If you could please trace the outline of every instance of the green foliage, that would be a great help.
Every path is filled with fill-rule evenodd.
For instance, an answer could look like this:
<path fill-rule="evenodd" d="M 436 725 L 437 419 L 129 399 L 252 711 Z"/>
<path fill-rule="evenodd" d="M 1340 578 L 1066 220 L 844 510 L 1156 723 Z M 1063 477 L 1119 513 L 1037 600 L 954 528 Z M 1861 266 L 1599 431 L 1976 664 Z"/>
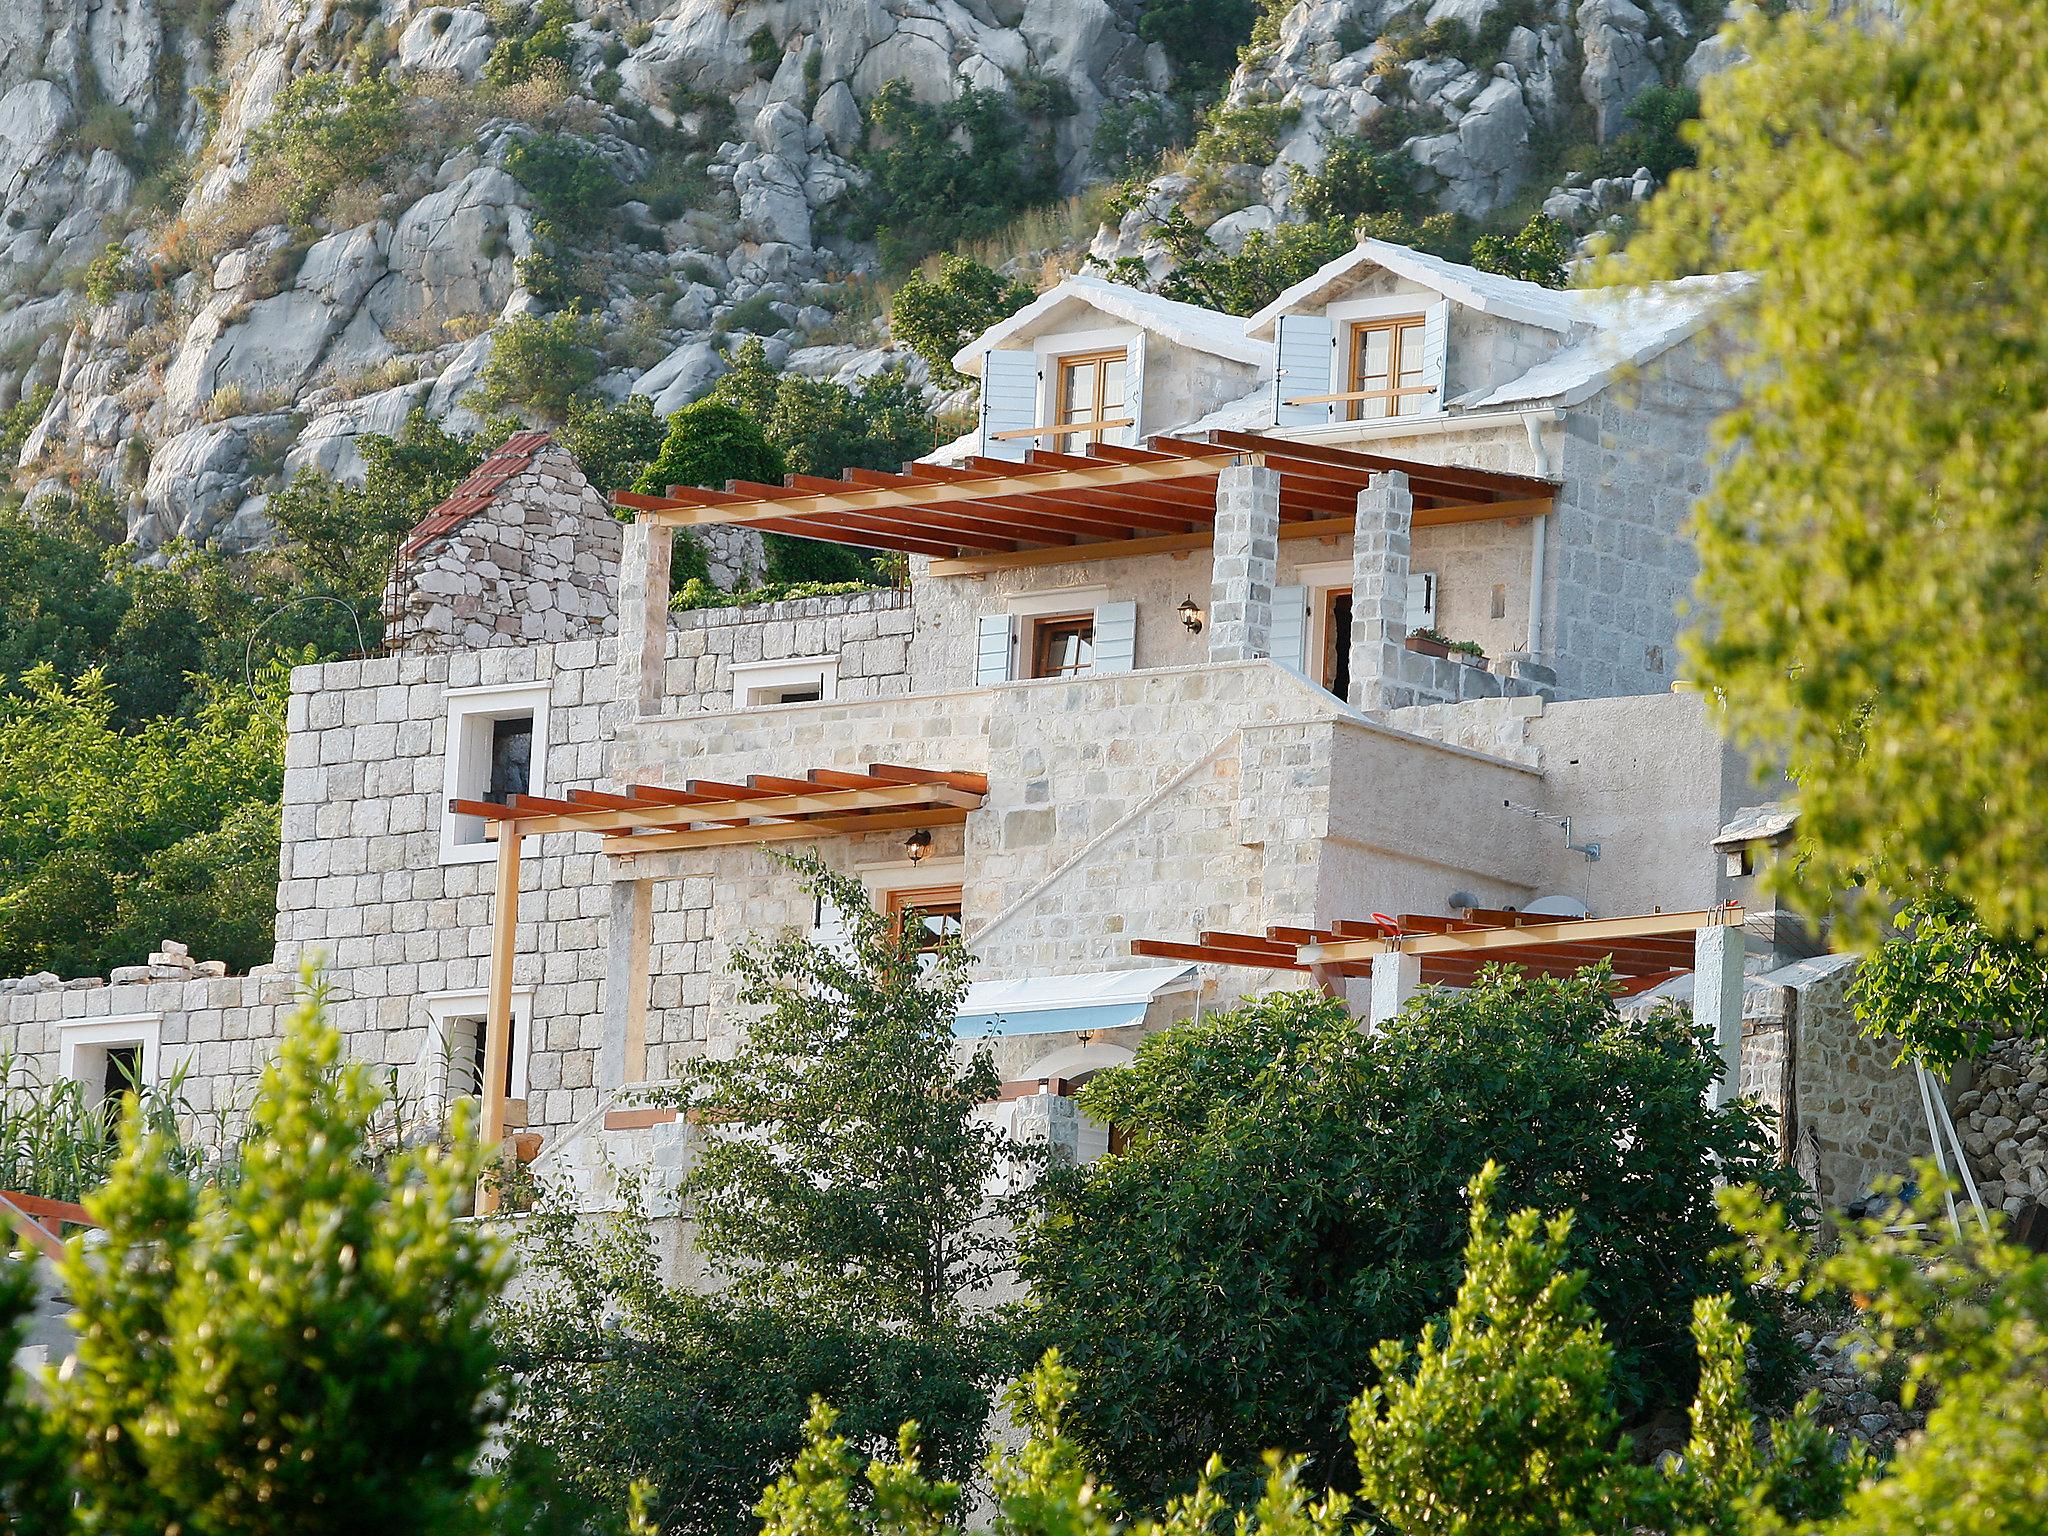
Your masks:
<path fill-rule="evenodd" d="M 1220 166 L 1238 164 L 1265 166 L 1276 156 L 1281 134 L 1299 118 L 1299 107 L 1282 103 L 1266 102 L 1223 108 L 1213 115 L 1197 143 L 1193 158 L 1203 164 Z"/>
<path fill-rule="evenodd" d="M 128 251 L 118 243 L 110 243 L 87 265 L 82 278 L 82 288 L 89 302 L 98 308 L 113 304 L 120 294 L 134 287 L 134 270 Z"/>
<path fill-rule="evenodd" d="M 942 106 L 919 103 L 903 80 L 886 83 L 867 106 L 867 143 L 856 158 L 870 178 L 866 188 L 852 196 L 846 228 L 855 239 L 876 241 L 885 266 L 897 271 L 912 267 L 930 253 L 993 233 L 1017 211 L 1052 199 L 1057 193 L 1057 174 L 1048 136 L 1031 131 L 1008 100 L 999 93 L 969 88 Z"/>
<path fill-rule="evenodd" d="M 1418 169 L 1412 158 L 1397 151 L 1377 149 L 1363 139 L 1355 137 L 1331 143 L 1320 170 L 1311 174 L 1298 164 L 1290 168 L 1295 202 L 1311 222 L 1350 221 L 1373 214 L 1413 215 L 1425 204 L 1418 180 Z"/>
<path fill-rule="evenodd" d="M 1738 405 L 1719 425 L 1723 443 L 1741 446 L 1716 474 L 1698 517 L 1702 621 L 1689 642 L 1689 672 L 1725 704 L 1737 739 L 1796 778 L 1806 852 L 1792 895 L 1816 907 L 1872 869 L 1894 871 L 1901 892 L 1935 876 L 1994 933 L 2028 938 L 2048 928 L 2048 880 L 2038 851 L 2048 836 L 2048 808 L 2033 788 L 2048 775 L 2048 612 L 2039 601 L 2040 500 L 2033 492 L 2048 435 L 2048 357 L 2031 339 L 2048 295 L 2048 269 L 2033 256 L 2048 240 L 2048 208 L 2036 191 L 2048 162 L 2047 12 L 1982 0 L 1939 0 L 1880 28 L 1802 9 L 1748 20 L 1736 34 L 1756 63 L 1707 81 L 1696 146 L 1704 169 L 1680 173 L 1648 208 L 1621 275 L 1651 277 L 1738 266 L 1762 277 L 1735 317 Z"/>
<path fill-rule="evenodd" d="M 1564 287 L 1573 241 L 1562 223 L 1538 212 L 1515 234 L 1486 233 L 1476 238 L 1472 246 L 1472 264 L 1482 270 L 1516 278 L 1554 288 Z"/>
<path fill-rule="evenodd" d="M 872 572 L 867 578 L 841 581 L 797 582 L 765 582 L 753 588 L 726 590 L 713 585 L 702 571 L 677 584 L 670 606 L 677 612 L 772 603 L 813 597 L 847 595 L 873 591 L 877 584 Z M 790 544 L 799 546 L 808 541 L 791 540 Z"/>
<path fill-rule="evenodd" d="M 594 487 L 605 494 L 632 487 L 645 467 L 661 453 L 670 426 L 653 413 L 652 403 L 646 396 L 630 395 L 618 405 L 580 402 L 571 405 L 565 425 L 556 433 L 557 440 L 576 458 L 579 468 Z"/>
<path fill-rule="evenodd" d="M 1661 184 L 1677 170 L 1695 166 L 1698 154 L 1683 129 L 1700 115 L 1700 95 L 1689 87 L 1655 86 L 1644 90 L 1627 108 L 1624 116 L 1636 125 L 1619 143 L 1621 154 L 1631 167 L 1646 166 Z"/>
<path fill-rule="evenodd" d="M 771 334 L 783 327 L 775 308 L 775 299 L 769 291 L 763 290 L 733 306 L 721 320 L 723 330 Z"/>
<path fill-rule="evenodd" d="M 1982 1050 L 2002 1027 L 2037 1039 L 2048 1038 L 2048 962 L 2031 941 L 2003 939 L 1991 933 L 1961 904 L 1934 894 L 1921 898 L 1900 912 L 1894 922 L 1899 934 L 1867 952 L 1851 980 L 1848 994 L 1866 1036 L 1898 1041 L 1902 1060 L 1913 1059 L 1943 1072 Z"/>
<path fill-rule="evenodd" d="M 622 185 L 594 148 L 583 139 L 563 133 L 548 133 L 515 142 L 504 154 L 504 169 L 529 193 L 538 215 L 558 226 L 567 226 L 593 234 L 609 225 L 622 195 Z"/>
<path fill-rule="evenodd" d="M 201 954 L 244 968 L 269 959 L 278 859 L 274 808 L 281 786 L 285 674 L 279 667 L 266 674 L 257 692 L 195 678 L 195 707 L 185 716 L 156 718 L 122 731 L 104 675 L 91 670 L 67 686 L 47 663 L 26 673 L 15 692 L 0 696 L 0 857 L 0 973 L 18 975 L 44 969 L 83 976 L 138 959 L 167 935 L 165 920 L 194 924 L 176 933 Z M 269 807 L 269 821 L 245 819 L 251 806 Z M 216 868 L 209 858 L 232 856 Z"/>
<path fill-rule="evenodd" d="M 494 1235 L 462 1220 L 479 1163 L 473 1149 L 400 1152 L 380 1171 L 360 1156 L 381 1098 L 365 1066 L 343 1066 L 340 1036 L 324 1023 L 318 993 L 293 1018 L 279 1061 L 264 1073 L 234 1186 L 196 1188 L 178 1171 L 173 1144 L 129 1114 L 112 1179 L 84 1203 L 108 1237 L 104 1247 L 73 1246 L 61 1268 L 78 1313 L 78 1369 L 48 1381 L 53 1421 L 71 1445 L 82 1528 L 95 1531 L 179 1530 L 205 1536 L 281 1531 L 431 1533 L 483 1531 L 486 1493 L 473 1468 L 505 1395 L 486 1311 L 509 1273 Z"/>
<path fill-rule="evenodd" d="M 927 1427 L 926 1450 L 940 1467 L 964 1475 L 978 1452 L 989 1388 L 1009 1366 L 1002 1331 L 966 1305 L 1004 1266 L 1007 1246 L 985 1191 L 1025 1153 L 975 1112 L 1000 1086 L 985 1046 L 959 1061 L 951 1026 L 970 962 L 955 945 L 921 956 L 922 930 L 874 911 L 860 884 L 808 856 L 784 861 L 843 919 L 847 940 L 828 947 L 798 933 L 743 944 L 732 959 L 749 1033 L 731 1060 L 694 1062 L 680 1095 L 705 1138 L 681 1193 L 695 1213 L 695 1242 L 726 1286 L 712 1299 L 664 1288 L 636 1196 L 602 1238 L 581 1238 L 567 1210 L 540 1218 L 540 1288 L 510 1309 L 513 1361 L 527 1381 L 527 1406 L 513 1425 L 514 1469 L 526 1483 L 558 1489 L 541 1502 L 574 1509 L 595 1501 L 618 1529 L 632 1484 L 649 1484 L 648 1516 L 666 1531 L 738 1536 L 761 1476 L 798 1456 L 807 1404 L 822 1392 L 849 1406 L 848 1429 L 878 1449 L 908 1413 Z"/>
<path fill-rule="evenodd" d="M 1168 150 L 1186 142 L 1191 125 L 1187 110 L 1176 100 L 1148 95 L 1132 95 L 1105 104 L 1099 114 L 1091 143 L 1091 153 L 1096 171 L 1114 176 L 1138 171 L 1154 164 Z"/>
<path fill-rule="evenodd" d="M 1147 0 L 1139 20 L 1139 35 L 1147 41 L 1159 44 L 1177 71 L 1181 85 L 1192 90 L 1213 90 L 1226 82 L 1234 69 L 1240 49 L 1248 42 L 1259 10 L 1255 0 Z"/>
<path fill-rule="evenodd" d="M 1372 1378 L 1371 1350 L 1381 1339 L 1408 1336 L 1454 1297 L 1458 1190 L 1491 1159 L 1513 1200 L 1576 1211 L 1569 1252 L 1591 1272 L 1585 1294 L 1616 1348 L 1621 1405 L 1633 1411 L 1684 1400 L 1694 1368 L 1687 1327 L 1692 1300 L 1727 1285 L 1712 1197 L 1715 1172 L 1782 1183 L 1748 1111 L 1704 1107 L 1718 1059 L 1678 1014 L 1619 1018 L 1600 974 L 1553 980 L 1491 970 L 1463 994 L 1423 993 L 1380 1036 L 1365 1035 L 1340 1005 L 1308 993 L 1279 995 L 1147 1039 L 1132 1066 L 1101 1074 L 1083 1092 L 1087 1113 L 1126 1132 L 1126 1153 L 1047 1176 L 1048 1218 L 1027 1236 L 1022 1269 L 1036 1291 L 1038 1323 L 1079 1374 L 1075 1430 L 1113 1481 L 1151 1504 L 1187 1486 L 1210 1448 L 1243 1466 L 1274 1443 L 1307 1453 L 1326 1477 L 1339 1475 L 1344 1403 Z"/>
<path fill-rule="evenodd" d="M 0 1358 L 11 1362 L 4 1383 L 0 1383 L 0 1528 L 30 1536 L 40 1533 L 57 1536 L 71 1528 L 72 1494 L 63 1439 L 57 1434 L 30 1388 L 29 1373 L 11 1364 L 27 1338 L 24 1321 L 34 1306 L 38 1289 L 36 1268 L 30 1258 L 0 1255 Z"/>
<path fill-rule="evenodd" d="M 524 417 L 546 423 L 563 423 L 600 371 L 603 336 L 597 321 L 573 306 L 548 316 L 522 315 L 500 324 L 494 334 L 492 354 L 483 371 L 478 400 L 489 410 L 513 409 Z"/>
<path fill-rule="evenodd" d="M 1174 208 L 1149 231 L 1173 257 L 1174 267 L 1154 285 L 1141 262 L 1127 261 L 1111 268 L 1116 279 L 1155 289 L 1164 296 L 1235 314 L 1251 314 L 1284 290 L 1354 245 L 1352 231 L 1340 224 L 1284 224 L 1271 231 L 1252 231 L 1235 255 L 1226 255 L 1180 208 Z"/>
<path fill-rule="evenodd" d="M 295 223 L 309 224 L 321 214 L 330 196 L 343 185 L 368 178 L 403 144 L 405 99 L 396 84 L 379 75 L 352 82 L 339 72 L 315 72 L 299 75 L 278 92 L 274 113 L 251 135 L 250 152 L 258 174 L 275 181 Z"/>
<path fill-rule="evenodd" d="M 670 485 L 722 488 L 730 480 L 750 480 L 772 484 L 780 482 L 787 470 L 780 451 L 768 442 L 760 419 L 734 404 L 707 396 L 671 414 L 659 453 L 639 476 L 634 488 L 642 494 L 664 495 Z"/>
<path fill-rule="evenodd" d="M 568 29 L 577 19 L 572 0 L 538 0 L 525 14 L 526 31 L 508 31 L 505 23 L 496 23 L 501 35 L 486 62 L 482 76 L 487 84 L 499 87 L 515 85 L 548 73 L 566 72 L 574 46 Z"/>
<path fill-rule="evenodd" d="M 24 393 L 13 406 L 0 413 L 0 470 L 10 471 L 18 466 L 20 454 L 28 436 L 43 413 L 54 393 L 54 386 L 44 385 Z"/>
<path fill-rule="evenodd" d="M 967 381 L 952 367 L 952 357 L 967 343 L 1032 300 L 1032 288 L 965 257 L 948 254 L 930 278 L 921 271 L 912 274 L 891 301 L 889 320 L 892 337 L 909 345 L 925 361 L 935 382 L 957 388 Z"/>
<path fill-rule="evenodd" d="M 748 58 L 758 71 L 772 72 L 780 62 L 783 55 L 783 49 L 768 26 L 764 24 L 747 37 Z"/>

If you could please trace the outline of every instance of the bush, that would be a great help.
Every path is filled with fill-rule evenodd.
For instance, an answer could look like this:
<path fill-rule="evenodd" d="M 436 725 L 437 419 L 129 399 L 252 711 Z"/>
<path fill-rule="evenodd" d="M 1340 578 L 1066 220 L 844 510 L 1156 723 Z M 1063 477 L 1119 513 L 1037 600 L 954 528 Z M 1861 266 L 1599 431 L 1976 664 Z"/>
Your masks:
<path fill-rule="evenodd" d="M 83 275 L 82 288 L 89 302 L 97 307 L 105 307 L 112 304 L 120 295 L 135 286 L 133 265 L 127 249 L 118 243 L 110 243 L 87 266 Z"/>
<path fill-rule="evenodd" d="M 1490 970 L 1463 994 L 1422 993 L 1381 1035 L 1364 1035 L 1342 1005 L 1311 994 L 1282 994 L 1145 1040 L 1133 1065 L 1100 1075 L 1083 1092 L 1086 1112 L 1125 1133 L 1127 1152 L 1047 1178 L 1048 1217 L 1027 1236 L 1023 1265 L 1045 1334 L 1078 1371 L 1077 1431 L 1107 1473 L 1129 1492 L 1154 1502 L 1188 1486 L 1210 1448 L 1243 1465 L 1275 1443 L 1308 1453 L 1323 1476 L 1341 1476 L 1344 1404 L 1375 1377 L 1370 1352 L 1380 1339 L 1406 1336 L 1451 1302 L 1456 1283 L 1458 1190 L 1490 1158 L 1503 1166 L 1503 1189 L 1514 1201 L 1576 1211 L 1570 1256 L 1590 1271 L 1586 1294 L 1615 1348 L 1621 1406 L 1636 1411 L 1685 1401 L 1694 1367 L 1688 1329 L 1693 1299 L 1729 1285 L 1712 1198 L 1717 1176 L 1786 1185 L 1747 1109 L 1704 1107 L 1719 1058 L 1673 1010 L 1639 1021 L 1619 1017 L 1600 972 L 1560 981 Z"/>
<path fill-rule="evenodd" d="M 1280 135 L 1299 118 L 1299 108 L 1281 103 L 1252 103 L 1217 110 L 1197 142 L 1193 159 L 1202 164 L 1216 166 L 1239 164 L 1266 166 L 1277 154 Z"/>
<path fill-rule="evenodd" d="M 568 29 L 577 19 L 572 0 L 539 0 L 525 15 L 530 29 L 501 36 L 484 65 L 483 78 L 488 85 L 502 88 L 526 82 L 544 74 L 565 72 L 572 57 L 573 42 Z"/>
<path fill-rule="evenodd" d="M 1413 159 L 1401 152 L 1376 149 L 1359 137 L 1331 143 L 1320 171 L 1312 174 L 1299 165 L 1290 168 L 1295 204 L 1310 221 L 1352 220 L 1375 214 L 1415 215 L 1426 201 L 1418 182 L 1418 169 Z"/>
<path fill-rule="evenodd" d="M 54 386 L 44 385 L 27 391 L 10 407 L 0 413 L 0 470 L 11 470 L 18 466 L 23 446 L 54 395 Z"/>
<path fill-rule="evenodd" d="M 1521 279 L 1554 288 L 1564 287 L 1572 243 L 1570 234 L 1560 222 L 1538 212 L 1515 235 L 1482 234 L 1472 244 L 1472 264 L 1482 270 Z"/>
<path fill-rule="evenodd" d="M 479 400 L 488 410 L 511 408 L 548 423 L 561 423 L 598 373 L 601 365 L 602 334 L 597 322 L 573 306 L 549 316 L 522 315 L 497 327 L 491 356 L 483 371 Z"/>
<path fill-rule="evenodd" d="M 917 101 L 904 81 L 888 82 L 868 105 L 867 143 L 856 158 L 869 177 L 868 185 L 852 197 L 846 228 L 855 239 L 876 239 L 886 267 L 907 270 L 931 252 L 994 233 L 1013 213 L 1057 195 L 1057 175 L 1048 136 L 1032 132 L 1002 95 L 970 87 L 946 104 L 931 106 Z"/>
<path fill-rule="evenodd" d="M 1354 246 L 1353 232 L 1341 223 L 1291 224 L 1249 234 L 1235 255 L 1227 255 L 1181 209 L 1175 208 L 1148 232 L 1164 245 L 1175 265 L 1155 283 L 1142 261 L 1128 258 L 1111 266 L 1112 276 L 1136 286 L 1153 288 L 1163 296 L 1238 315 L 1250 315 L 1294 283 Z"/>
<path fill-rule="evenodd" d="M 729 480 L 749 480 L 779 485 L 786 471 L 782 454 L 769 443 L 759 419 L 736 406 L 711 397 L 689 404 L 671 415 L 659 453 L 639 476 L 634 489 L 642 494 L 664 495 L 670 485 L 722 488 Z"/>
<path fill-rule="evenodd" d="M 1139 95 L 1107 103 L 1099 113 L 1091 144 L 1091 156 L 1095 170 L 1114 177 L 1152 166 L 1169 150 L 1186 142 L 1191 127 L 1187 112 L 1175 101 L 1154 96 Z"/>
<path fill-rule="evenodd" d="M 621 185 L 598 153 L 587 142 L 567 134 L 551 133 L 516 142 L 504 154 L 504 169 L 530 194 L 537 214 L 555 225 L 595 235 L 610 223 L 622 194 Z"/>
<path fill-rule="evenodd" d="M 1223 84 L 1233 72 L 1240 50 L 1249 39 L 1259 10 L 1257 0 L 1148 0 L 1139 21 L 1139 33 L 1146 41 L 1158 43 L 1176 68 L 1183 86 L 1194 91 L 1212 90 Z"/>
<path fill-rule="evenodd" d="M 339 73 L 306 73 L 280 90 L 273 115 L 251 135 L 250 150 L 258 176 L 276 182 L 293 221 L 304 226 L 318 217 L 330 196 L 342 185 L 371 177 L 402 145 L 404 132 L 403 98 L 397 85 L 378 75 L 352 83 Z"/>
<path fill-rule="evenodd" d="M 577 403 L 571 406 L 567 421 L 555 438 L 576 457 L 579 468 L 596 489 L 607 494 L 630 487 L 662 450 L 669 427 L 654 414 L 651 401 L 646 396 L 632 395 L 618 405 Z"/>
<path fill-rule="evenodd" d="M 912 274 L 892 299 L 889 316 L 891 336 L 908 345 L 925 361 L 935 382 L 956 387 L 968 381 L 952 367 L 952 357 L 966 344 L 1031 301 L 1034 293 L 1028 286 L 960 255 L 943 257 L 934 276 L 928 277 L 921 271 Z"/>

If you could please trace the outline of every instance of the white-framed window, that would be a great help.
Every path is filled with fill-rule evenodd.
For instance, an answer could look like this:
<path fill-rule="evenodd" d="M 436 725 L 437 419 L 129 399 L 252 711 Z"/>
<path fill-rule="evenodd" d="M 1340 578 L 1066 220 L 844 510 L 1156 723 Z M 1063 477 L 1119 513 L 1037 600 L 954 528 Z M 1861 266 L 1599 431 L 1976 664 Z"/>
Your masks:
<path fill-rule="evenodd" d="M 1427 293 L 1401 293 L 1333 304 L 1328 311 L 1332 340 L 1331 391 L 1342 398 L 1333 402 L 1335 420 L 1369 422 L 1438 415 L 1443 411 L 1449 302 Z"/>
<path fill-rule="evenodd" d="M 486 837 L 484 819 L 449 812 L 446 804 L 450 799 L 502 800 L 512 793 L 544 794 L 549 719 L 548 684 L 538 683 L 448 690 L 440 859 L 442 863 L 481 862 L 495 857 L 495 845 Z"/>
<path fill-rule="evenodd" d="M 488 993 L 482 990 L 428 994 L 424 999 L 431 1022 L 420 1065 L 432 1112 L 443 1116 L 458 1097 L 482 1097 L 486 1021 L 488 1014 Z M 532 1018 L 532 989 L 515 987 L 511 997 L 512 1034 L 507 1061 L 506 1098 L 521 1101 L 527 1097 Z"/>
<path fill-rule="evenodd" d="M 1097 583 L 1015 595 L 1006 600 L 1005 612 L 980 616 L 976 644 L 976 681 L 980 686 L 1022 679 L 1129 673 L 1135 666 L 1136 604 L 1129 602 L 1101 602 L 1107 585 Z"/>
<path fill-rule="evenodd" d="M 59 1024 L 60 1075 L 84 1086 L 89 1105 L 96 1107 L 126 1092 L 160 1082 L 160 1058 L 161 1014 L 135 1014 Z"/>
<path fill-rule="evenodd" d="M 735 708 L 748 708 L 772 705 L 832 701 L 836 696 L 839 658 L 835 655 L 732 664 Z"/>

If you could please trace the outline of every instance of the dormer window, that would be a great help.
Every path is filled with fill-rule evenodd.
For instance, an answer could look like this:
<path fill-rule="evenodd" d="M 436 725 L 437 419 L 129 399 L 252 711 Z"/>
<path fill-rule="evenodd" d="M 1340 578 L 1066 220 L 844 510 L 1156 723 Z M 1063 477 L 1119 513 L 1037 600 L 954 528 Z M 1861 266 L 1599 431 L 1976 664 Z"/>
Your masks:
<path fill-rule="evenodd" d="M 1060 435 L 1055 441 L 1056 452 L 1080 452 L 1131 423 L 1126 407 L 1127 349 L 1121 348 L 1073 355 L 1059 358 L 1054 420 L 1059 427 L 1087 425 L 1088 431 Z"/>
<path fill-rule="evenodd" d="M 1425 382 L 1427 351 L 1425 341 L 1426 317 L 1420 313 L 1361 322 L 1351 326 L 1350 371 L 1346 402 L 1347 420 L 1373 421 L 1425 414 L 1433 409 L 1436 389 Z"/>

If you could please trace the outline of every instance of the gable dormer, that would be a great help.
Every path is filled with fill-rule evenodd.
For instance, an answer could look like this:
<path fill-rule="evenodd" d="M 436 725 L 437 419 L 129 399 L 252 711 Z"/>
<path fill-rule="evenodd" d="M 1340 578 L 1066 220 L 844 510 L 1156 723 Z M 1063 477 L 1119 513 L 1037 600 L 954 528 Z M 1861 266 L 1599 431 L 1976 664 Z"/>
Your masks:
<path fill-rule="evenodd" d="M 989 457 L 1021 459 L 1033 448 L 1078 453 L 1095 444 L 1134 446 L 1153 433 L 1171 430 L 1255 389 L 1269 369 L 1268 346 L 1244 334 L 1242 323 L 1229 316 L 1089 276 L 1068 278 L 967 346 L 953 359 L 955 368 L 982 381 L 980 422 L 974 451 Z"/>
<path fill-rule="evenodd" d="M 1280 428 L 1401 421 L 1442 415 L 1470 399 L 1524 374 L 1588 329 L 1581 296 L 1483 272 L 1384 241 L 1367 240 L 1287 290 L 1244 323 L 1247 336 L 1273 345 L 1276 362 L 1273 417 Z"/>

